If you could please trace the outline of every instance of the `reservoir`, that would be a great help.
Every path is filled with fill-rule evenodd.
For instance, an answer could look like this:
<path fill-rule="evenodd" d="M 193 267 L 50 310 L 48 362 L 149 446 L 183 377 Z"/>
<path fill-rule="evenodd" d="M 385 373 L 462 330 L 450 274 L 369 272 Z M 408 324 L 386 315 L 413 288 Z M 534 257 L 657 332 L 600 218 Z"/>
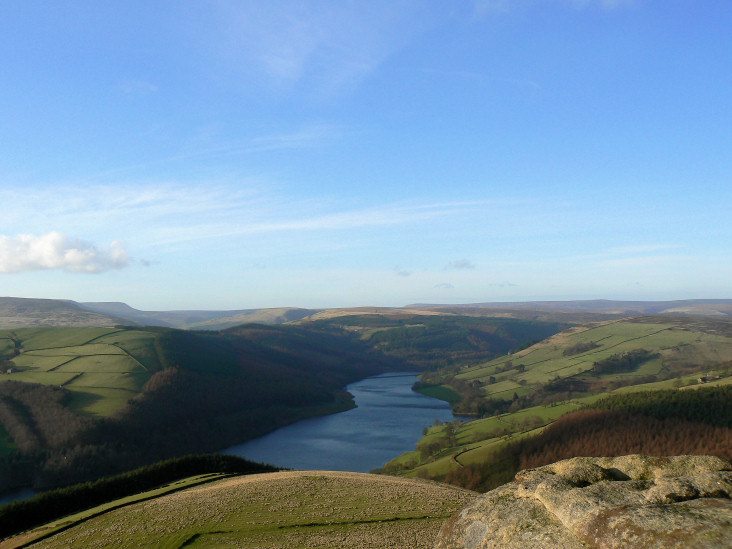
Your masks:
<path fill-rule="evenodd" d="M 227 449 L 220 453 L 233 454 L 257 462 L 263 462 L 294 469 L 332 470 L 362 472 L 381 467 L 389 460 L 415 448 L 424 427 L 432 425 L 436 419 L 446 423 L 455 419 L 447 403 L 410 390 L 417 379 L 415 373 L 390 373 L 365 379 L 347 386 L 346 390 L 354 396 L 357 408 L 340 413 L 303 420 L 276 430 L 264 436 Z"/>

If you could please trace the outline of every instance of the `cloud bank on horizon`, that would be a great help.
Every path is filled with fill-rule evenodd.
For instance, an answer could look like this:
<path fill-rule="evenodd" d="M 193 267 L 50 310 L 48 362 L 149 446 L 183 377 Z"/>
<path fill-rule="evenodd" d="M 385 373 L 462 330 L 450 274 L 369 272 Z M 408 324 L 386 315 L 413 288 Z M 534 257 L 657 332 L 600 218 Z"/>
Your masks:
<path fill-rule="evenodd" d="M 230 1 L 169 6 L 138 2 L 74 0 L 39 10 L 28 2 L 0 7 L 0 61 L 3 65 L 0 177 L 0 281 L 7 295 L 127 302 L 142 309 L 295 306 L 398 305 L 413 302 L 474 302 L 531 299 L 728 297 L 732 275 L 732 226 L 727 218 L 732 201 L 730 73 L 718 69 L 732 63 L 732 13 L 724 4 L 638 0 L 481 0 L 452 3 L 426 1 L 324 3 L 316 0 Z"/>

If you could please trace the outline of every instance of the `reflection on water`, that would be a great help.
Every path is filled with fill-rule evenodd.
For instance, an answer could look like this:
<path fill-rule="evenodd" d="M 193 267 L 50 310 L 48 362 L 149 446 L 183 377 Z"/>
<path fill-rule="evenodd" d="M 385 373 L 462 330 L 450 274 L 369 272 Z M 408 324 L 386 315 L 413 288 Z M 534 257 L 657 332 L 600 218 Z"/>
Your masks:
<path fill-rule="evenodd" d="M 346 388 L 354 397 L 358 407 L 341 413 L 304 420 L 282 428 L 262 437 L 228 449 L 221 453 L 238 455 L 254 461 L 270 463 L 285 467 L 299 469 L 334 470 L 365 472 L 381 466 L 391 459 L 414 448 L 425 426 L 432 425 L 435 419 L 450 421 L 454 418 L 447 403 L 415 392 L 410 389 L 417 379 L 414 373 L 391 374 L 372 377 L 350 385 Z"/>

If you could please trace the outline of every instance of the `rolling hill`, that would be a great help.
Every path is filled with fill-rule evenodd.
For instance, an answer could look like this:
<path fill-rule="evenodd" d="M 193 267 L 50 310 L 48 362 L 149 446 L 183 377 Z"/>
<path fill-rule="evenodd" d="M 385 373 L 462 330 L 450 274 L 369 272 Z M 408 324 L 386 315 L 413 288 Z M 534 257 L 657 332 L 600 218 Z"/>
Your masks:
<path fill-rule="evenodd" d="M 62 326 L 89 327 L 93 326 L 110 327 L 125 322 L 120 318 L 111 314 L 87 310 L 75 302 L 66 300 L 41 299 L 8 297 L 0 297 L 0 329 L 9 329 L 36 326 Z"/>
<path fill-rule="evenodd" d="M 37 539 L 32 547 L 105 547 L 113 539 L 116 547 L 178 548 L 183 547 L 227 547 L 290 548 L 313 547 L 330 548 L 353 547 L 376 549 L 409 547 L 414 549 L 431 547 L 443 521 L 474 498 L 476 493 L 446 485 L 417 480 L 347 472 L 297 471 L 258 474 L 206 481 L 199 478 L 185 480 L 117 501 L 70 516 L 0 544 L 1 549 L 12 549 Z"/>
<path fill-rule="evenodd" d="M 471 309 L 497 311 L 531 313 L 588 314 L 620 316 L 663 315 L 682 315 L 724 317 L 732 316 L 732 299 L 692 299 L 690 300 L 653 301 L 584 300 L 568 301 L 491 302 L 460 305 L 438 305 L 420 304 L 407 306 L 414 308 L 440 311 L 449 310 Z"/>
<path fill-rule="evenodd" d="M 488 361 L 422 374 L 424 385 L 418 389 L 440 397 L 440 390 L 460 394 L 461 398 L 454 405 L 455 410 L 480 418 L 459 425 L 437 426 L 430 428 L 415 450 L 392 460 L 384 469 L 388 472 L 444 479 L 451 473 L 458 474 L 467 466 L 479 466 L 489 463 L 508 443 L 531 439 L 561 417 L 591 405 L 607 394 L 620 396 L 645 391 L 669 391 L 680 395 L 680 388 L 725 386 L 732 383 L 732 320 L 662 316 L 605 321 L 571 328 L 523 350 Z M 686 452 L 702 445 L 692 441 Z M 727 398 L 726 411 L 732 404 L 732 399 Z M 643 421 L 634 420 L 639 427 Z"/>
<path fill-rule="evenodd" d="M 74 326 L 78 327 L 127 325 L 140 326 L 157 326 L 190 329 L 220 330 L 246 323 L 278 324 L 301 321 L 323 321 L 350 316 L 379 316 L 383 318 L 396 318 L 402 316 L 452 315 L 478 317 L 507 318 L 576 324 L 633 316 L 655 315 L 716 317 L 721 318 L 732 316 L 732 300 L 719 299 L 663 301 L 621 301 L 603 300 L 482 303 L 461 305 L 418 304 L 401 307 L 367 307 L 316 309 L 306 309 L 295 307 L 282 307 L 261 309 L 142 311 L 120 302 L 76 302 L 69 300 L 39 299 L 0 297 L 0 329 L 39 326 Z"/>
<path fill-rule="evenodd" d="M 218 311 L 192 310 L 170 311 L 143 311 L 135 309 L 126 304 L 118 302 L 86 302 L 78 304 L 80 308 L 102 314 L 115 316 L 138 325 L 172 327 L 179 328 L 217 330 L 229 328 L 239 324 L 248 323 L 277 324 L 299 319 L 311 314 L 316 311 L 306 309 L 292 308 L 251 309 Z"/>
<path fill-rule="evenodd" d="M 531 320 L 519 318 L 466 315 L 409 309 L 357 308 L 321 311 L 298 322 L 301 326 L 317 326 L 341 329 L 356 335 L 363 341 L 383 353 L 405 360 L 419 369 L 432 369 L 453 364 L 460 364 L 491 358 L 536 342 L 567 328 L 571 324 L 564 322 Z"/>

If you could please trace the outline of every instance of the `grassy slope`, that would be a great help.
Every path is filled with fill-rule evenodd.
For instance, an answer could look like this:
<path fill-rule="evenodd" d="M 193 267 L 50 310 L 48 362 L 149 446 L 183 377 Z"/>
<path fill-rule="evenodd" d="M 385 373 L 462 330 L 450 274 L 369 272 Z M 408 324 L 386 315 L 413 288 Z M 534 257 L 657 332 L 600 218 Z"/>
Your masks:
<path fill-rule="evenodd" d="M 186 478 L 163 485 L 155 489 L 111 501 L 59 519 L 7 540 L 0 542 L 0 549 L 18 548 L 55 535 L 77 525 L 118 508 L 169 494 L 184 489 L 214 481 L 229 476 L 222 473 L 211 473 Z"/>
<path fill-rule="evenodd" d="M 704 365 L 713 373 L 725 374 L 727 369 L 715 370 L 715 366 L 732 360 L 732 339 L 729 335 L 730 323 L 711 323 L 672 319 L 662 323 L 656 319 L 604 322 L 570 329 L 515 354 L 461 369 L 456 377 L 465 381 L 482 383 L 481 392 L 484 397 L 511 399 L 515 391 L 519 396 L 529 393 L 559 377 L 586 383 L 622 382 L 630 384 L 611 390 L 610 394 L 694 386 L 701 373 L 687 373 Z M 508 442 L 540 432 L 542 428 L 564 414 L 602 397 L 603 393 L 595 394 L 576 392 L 571 400 L 549 404 L 544 404 L 461 424 L 456 433 L 456 445 L 424 460 L 417 451 L 405 453 L 386 464 L 385 470 L 410 476 L 425 475 L 432 477 L 443 477 L 450 469 L 480 462 Z M 641 364 L 635 371 L 594 376 L 589 373 L 594 362 L 615 354 L 640 348 L 656 352 L 661 356 Z M 447 435 L 446 427 L 432 427 L 419 444 L 424 444 Z M 565 349 L 591 341 L 598 347 L 570 356 L 564 356 Z M 676 376 L 666 380 L 638 383 L 647 379 L 666 375 Z M 732 383 L 732 377 L 725 377 L 708 385 L 723 385 Z M 501 373 L 509 359 L 514 367 Z M 487 383 L 491 375 L 497 379 L 494 384 Z M 517 368 L 522 363 L 525 369 L 522 373 Z"/>
<path fill-rule="evenodd" d="M 659 353 L 664 361 L 694 361 L 700 364 L 712 365 L 719 362 L 732 360 L 732 338 L 700 332 L 685 330 L 675 323 L 623 321 L 613 321 L 569 330 L 513 355 L 500 357 L 491 361 L 462 369 L 457 378 L 469 381 L 477 381 L 487 384 L 490 376 L 496 377 L 496 384 L 483 386 L 483 395 L 495 398 L 505 398 L 508 391 L 520 389 L 522 379 L 529 388 L 549 381 L 557 376 L 561 378 L 576 376 L 580 380 L 588 377 L 580 375 L 592 369 L 593 363 L 615 354 L 642 348 Z M 657 374 L 662 366 L 662 360 L 655 360 L 636 371 L 602 376 L 605 380 L 612 381 Z M 589 351 L 570 356 L 564 356 L 563 351 L 574 344 L 594 342 L 599 346 Z M 515 367 L 505 372 L 497 372 L 509 359 Z M 515 368 L 522 363 L 526 370 L 522 374 Z"/>
<path fill-rule="evenodd" d="M 480 383 L 482 396 L 494 399 L 510 400 L 515 393 L 522 396 L 555 379 L 571 379 L 575 382 L 594 384 L 601 382 L 614 382 L 633 384 L 646 377 L 671 374 L 674 367 L 691 368 L 712 367 L 719 363 L 732 360 L 732 337 L 694 330 L 694 326 L 672 319 L 665 323 L 657 319 L 606 321 L 605 322 L 571 329 L 556 335 L 520 352 L 461 369 L 456 378 L 462 381 Z M 646 362 L 635 370 L 595 376 L 591 372 L 594 363 L 620 353 L 636 350 L 642 348 L 658 354 L 658 358 Z M 593 343 L 598 346 L 586 352 L 565 356 L 564 350 L 582 343 Z"/>
<path fill-rule="evenodd" d="M 93 509 L 63 521 L 78 524 L 33 546 L 36 547 L 85 547 L 103 546 L 114 538 L 117 547 L 149 547 L 162 548 L 226 546 L 254 546 L 262 548 L 341 547 L 383 548 L 390 547 L 430 547 L 441 523 L 473 498 L 476 493 L 444 485 L 420 481 L 355 473 L 305 471 L 261 474 L 220 480 L 144 501 L 109 502 L 107 508 L 123 503 L 129 504 L 115 510 Z M 19 545 L 6 542 L 0 547 L 5 549 Z M 135 495 L 138 500 L 154 494 Z"/>
<path fill-rule="evenodd" d="M 119 409 L 131 398 L 139 392 L 154 370 L 160 369 L 160 362 L 154 347 L 155 333 L 139 330 L 124 330 L 112 328 L 30 328 L 0 332 L 0 337 L 12 338 L 21 342 L 21 354 L 11 359 L 16 372 L 0 376 L 0 381 L 13 380 L 63 386 L 71 392 L 70 407 L 75 411 L 94 416 L 107 416 Z"/>
<path fill-rule="evenodd" d="M 426 386 L 416 386 L 414 389 L 420 393 L 430 397 L 445 401 L 452 405 L 462 400 L 460 394 L 450 387 L 445 385 Z"/>

